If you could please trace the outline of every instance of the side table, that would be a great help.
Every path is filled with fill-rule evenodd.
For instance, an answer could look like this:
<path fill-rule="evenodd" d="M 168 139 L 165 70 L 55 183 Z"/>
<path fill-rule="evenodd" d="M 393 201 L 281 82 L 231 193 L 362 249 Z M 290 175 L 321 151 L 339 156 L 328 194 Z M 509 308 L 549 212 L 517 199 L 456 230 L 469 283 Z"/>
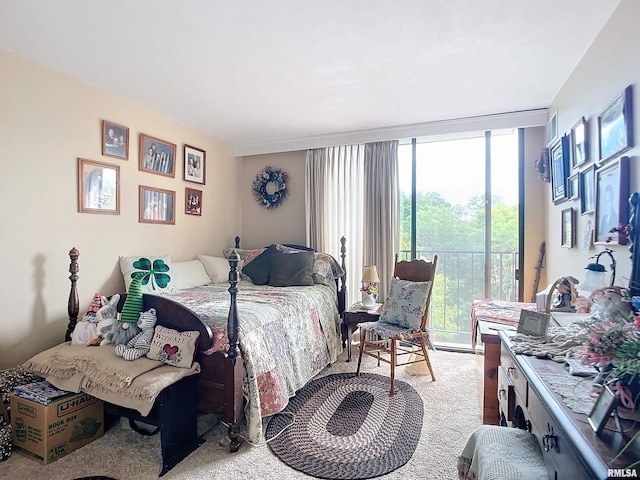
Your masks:
<path fill-rule="evenodd" d="M 382 312 L 382 304 L 377 304 L 373 307 L 367 308 L 362 306 L 361 303 L 356 303 L 349 307 L 343 314 L 342 332 L 343 346 L 347 346 L 347 362 L 351 362 L 351 336 L 357 324 L 367 322 L 374 322 L 378 320 Z"/>

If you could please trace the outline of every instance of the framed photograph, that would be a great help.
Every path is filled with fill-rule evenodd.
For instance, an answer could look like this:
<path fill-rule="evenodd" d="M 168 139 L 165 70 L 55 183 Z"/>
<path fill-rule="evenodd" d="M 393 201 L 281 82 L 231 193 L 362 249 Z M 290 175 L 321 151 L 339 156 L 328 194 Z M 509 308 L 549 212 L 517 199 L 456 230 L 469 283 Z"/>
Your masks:
<path fill-rule="evenodd" d="M 587 220 L 584 227 L 582 234 L 581 245 L 581 250 L 588 250 L 592 247 L 593 241 L 593 229 L 591 220 Z"/>
<path fill-rule="evenodd" d="M 552 195 L 552 199 L 555 204 L 561 203 L 567 199 L 567 185 L 566 187 L 569 166 L 568 157 L 568 138 L 566 135 L 550 149 L 551 171 Z"/>
<path fill-rule="evenodd" d="M 629 190 L 629 157 L 620 157 L 619 159 L 601 168 L 596 171 L 596 198 L 595 235 L 596 243 L 613 243 L 626 244 L 627 238 L 616 233 L 610 233 L 610 229 L 629 222 L 629 208 L 628 204 Z"/>
<path fill-rule="evenodd" d="M 561 215 L 562 222 L 561 229 L 561 246 L 564 248 L 572 248 L 575 244 L 575 231 L 574 212 L 574 208 L 569 208 L 562 210 Z"/>
<path fill-rule="evenodd" d="M 599 136 L 600 162 L 603 163 L 629 149 L 633 146 L 632 96 L 632 86 L 630 85 L 621 93 L 602 111 L 598 117 L 598 132 Z"/>
<path fill-rule="evenodd" d="M 129 156 L 129 128 L 103 119 L 102 126 L 102 155 L 128 160 Z"/>
<path fill-rule="evenodd" d="M 189 215 L 201 216 L 202 195 L 202 191 L 194 189 L 187 187 L 185 193 L 185 213 Z"/>
<path fill-rule="evenodd" d="M 605 385 L 596 400 L 588 416 L 588 421 L 596 435 L 600 435 L 608 421 L 611 417 L 614 410 L 617 406 L 619 401 L 619 396 L 615 393 L 607 386 Z"/>
<path fill-rule="evenodd" d="M 592 164 L 590 167 L 579 173 L 579 183 L 581 211 L 582 215 L 594 212 L 595 210 L 595 176 L 596 166 Z"/>
<path fill-rule="evenodd" d="M 78 158 L 78 211 L 82 213 L 113 214 L 120 214 L 120 166 L 91 160 Z"/>
<path fill-rule="evenodd" d="M 570 176 L 567 180 L 567 197 L 574 200 L 579 198 L 579 173 L 576 173 Z"/>
<path fill-rule="evenodd" d="M 139 223 L 175 224 L 175 192 L 147 186 L 139 185 Z"/>
<path fill-rule="evenodd" d="M 557 115 L 557 111 L 552 114 L 547 125 L 546 131 L 547 139 L 547 147 L 554 143 L 558 138 L 558 128 Z"/>
<path fill-rule="evenodd" d="M 586 120 L 583 116 L 573 127 L 571 131 L 571 162 L 572 168 L 577 168 L 588 160 L 588 142 L 587 137 L 588 133 Z"/>
<path fill-rule="evenodd" d="M 189 145 L 184 144 L 184 180 L 205 185 L 206 175 L 205 176 L 206 169 L 206 153 L 205 151 Z"/>
<path fill-rule="evenodd" d="M 169 142 L 140 133 L 139 170 L 169 177 L 175 177 L 175 159 L 177 146 Z"/>
<path fill-rule="evenodd" d="M 548 329 L 551 316 L 550 314 L 522 309 L 520 313 L 519 322 L 517 328 L 517 333 L 526 335 L 537 336 L 546 336 Z"/>

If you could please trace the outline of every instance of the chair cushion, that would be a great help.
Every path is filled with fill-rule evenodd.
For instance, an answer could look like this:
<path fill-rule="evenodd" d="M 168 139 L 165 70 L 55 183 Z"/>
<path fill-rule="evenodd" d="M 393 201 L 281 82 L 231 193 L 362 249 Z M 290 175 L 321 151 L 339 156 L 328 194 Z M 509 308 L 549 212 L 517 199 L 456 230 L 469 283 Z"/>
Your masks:
<path fill-rule="evenodd" d="M 401 327 L 413 330 L 419 330 L 422 322 L 422 318 L 425 312 L 427 299 L 431 285 L 431 281 L 421 282 L 415 282 L 393 278 L 383 307 L 382 313 L 380 317 L 380 321 L 397 325 Z"/>

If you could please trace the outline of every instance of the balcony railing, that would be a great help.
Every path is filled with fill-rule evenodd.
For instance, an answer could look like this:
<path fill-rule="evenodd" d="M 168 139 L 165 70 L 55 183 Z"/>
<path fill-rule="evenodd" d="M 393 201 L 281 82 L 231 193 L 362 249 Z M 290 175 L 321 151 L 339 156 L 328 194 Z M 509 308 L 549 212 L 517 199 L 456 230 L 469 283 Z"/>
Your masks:
<path fill-rule="evenodd" d="M 485 251 L 424 250 L 417 251 L 417 258 L 429 260 L 438 254 L 438 261 L 430 308 L 430 327 L 436 331 L 436 341 L 466 344 L 470 344 L 471 333 L 470 310 L 473 302 L 488 297 L 497 300 L 518 301 L 518 282 L 514 273 L 518 267 L 518 251 L 492 251 L 490 257 L 491 284 L 488 296 L 485 292 Z M 410 260 L 410 251 L 402 250 L 399 258 L 406 260 Z"/>

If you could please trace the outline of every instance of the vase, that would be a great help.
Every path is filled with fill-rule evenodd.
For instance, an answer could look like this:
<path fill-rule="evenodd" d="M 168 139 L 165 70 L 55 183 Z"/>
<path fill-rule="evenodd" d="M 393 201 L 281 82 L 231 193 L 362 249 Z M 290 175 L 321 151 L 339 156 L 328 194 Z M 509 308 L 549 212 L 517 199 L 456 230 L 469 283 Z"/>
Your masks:
<path fill-rule="evenodd" d="M 362 298 L 361 302 L 364 307 L 371 307 L 375 306 L 376 295 L 370 294 L 366 292 L 362 292 Z"/>

